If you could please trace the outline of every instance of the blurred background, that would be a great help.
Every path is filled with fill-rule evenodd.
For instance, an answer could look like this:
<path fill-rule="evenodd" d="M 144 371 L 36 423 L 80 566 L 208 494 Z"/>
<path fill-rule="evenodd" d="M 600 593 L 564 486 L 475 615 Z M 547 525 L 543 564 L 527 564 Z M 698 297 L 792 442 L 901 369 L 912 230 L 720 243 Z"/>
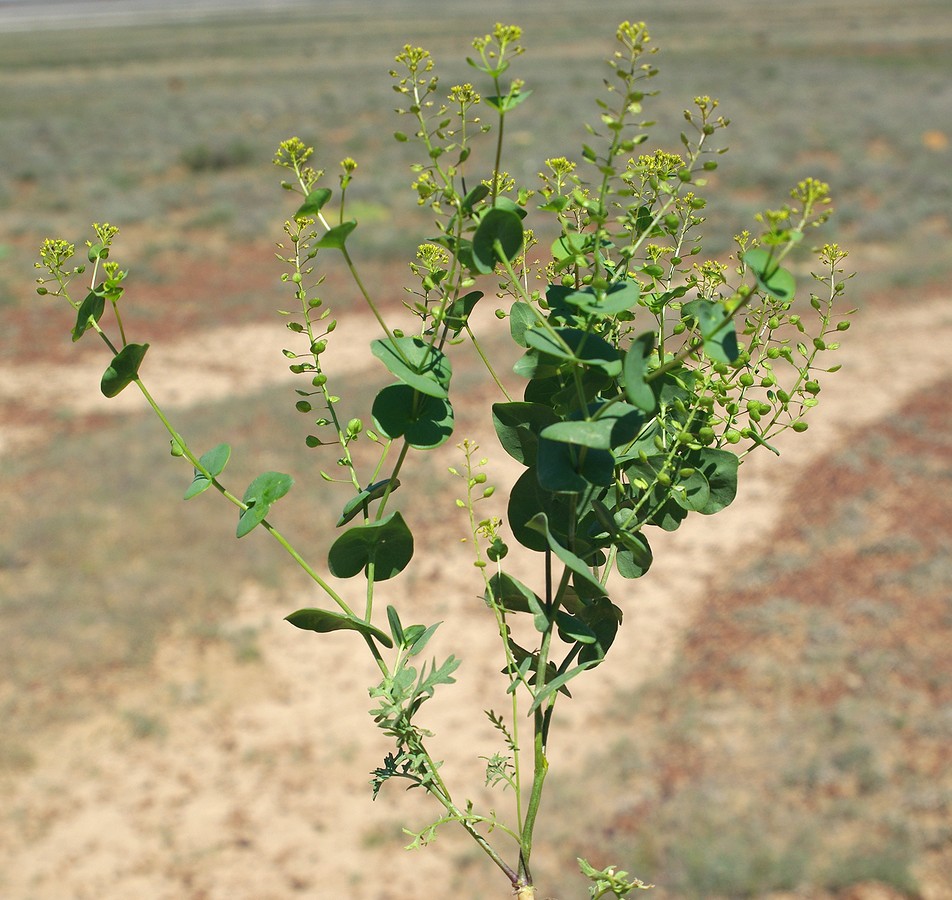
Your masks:
<path fill-rule="evenodd" d="M 322 461 L 309 449 L 281 349 L 292 341 L 275 312 L 290 301 L 273 250 L 294 207 L 271 160 L 279 141 L 296 134 L 313 146 L 332 187 L 343 156 L 358 160 L 350 212 L 361 224 L 350 245 L 371 287 L 396 314 L 415 248 L 431 227 L 411 188 L 411 149 L 392 140 L 398 121 L 388 68 L 405 42 L 431 49 L 444 87 L 476 78 L 463 59 L 497 20 L 522 25 L 527 51 L 515 71 L 535 93 L 507 124 L 510 173 L 531 184 L 547 156 L 578 158 L 620 20 L 645 19 L 661 53 L 646 116 L 657 122 L 648 145 L 677 151 L 683 111 L 699 93 L 720 98 L 729 148 L 707 189 L 705 253 L 727 257 L 733 236 L 807 175 L 830 182 L 836 213 L 822 238 L 848 247 L 854 326 L 843 338 L 843 372 L 825 382 L 813 428 L 787 450 L 790 466 L 756 463 L 726 523 L 689 523 L 669 546 L 675 558 L 635 586 L 626 642 L 560 736 L 566 769 L 553 769 L 548 825 L 539 842 L 541 890 L 563 899 L 584 895 L 573 857 L 616 863 L 657 886 L 657 898 L 952 898 L 952 101 L 952 8 L 946 0 L 600 2 L 407 0 L 166 0 L 0 1 L 0 787 L 0 896 L 11 900 L 331 897 L 412 898 L 440 889 L 464 898 L 505 897 L 507 889 L 466 844 L 448 834 L 420 854 L 403 854 L 402 824 L 421 829 L 432 811 L 394 788 L 371 804 L 368 774 L 387 750 L 365 713 L 370 668 L 351 661 L 347 636 L 322 641 L 288 627 L 280 617 L 315 600 L 263 534 L 234 542 L 231 512 L 208 497 L 180 504 L 189 474 L 169 456 L 162 430 L 129 396 L 107 403 L 96 397 L 106 359 L 90 338 L 73 347 L 66 305 L 36 295 L 33 264 L 45 236 L 84 244 L 93 220 L 121 227 L 113 258 L 131 271 L 124 300 L 130 340 L 152 342 L 156 392 L 196 447 L 231 442 L 235 486 L 267 468 L 294 473 L 298 486 L 283 503 L 280 526 L 320 560 L 338 512 L 314 508 Z M 497 749 L 480 713 L 500 684 L 478 661 L 483 617 L 464 561 L 437 598 L 431 584 L 447 575 L 446 517 L 454 505 L 448 451 L 405 485 L 409 509 L 434 540 L 402 590 L 428 616 L 447 619 L 440 652 L 459 654 L 478 674 L 468 681 L 435 714 L 450 762 Z M 342 354 L 341 395 L 356 405 L 372 398 L 377 371 Z M 324 294 L 341 320 L 362 314 L 344 273 L 330 268 Z M 485 402 L 475 365 L 457 377 Z M 486 422 L 471 422 L 494 456 Z M 372 336 L 355 329 L 346 340 L 364 347 Z"/>

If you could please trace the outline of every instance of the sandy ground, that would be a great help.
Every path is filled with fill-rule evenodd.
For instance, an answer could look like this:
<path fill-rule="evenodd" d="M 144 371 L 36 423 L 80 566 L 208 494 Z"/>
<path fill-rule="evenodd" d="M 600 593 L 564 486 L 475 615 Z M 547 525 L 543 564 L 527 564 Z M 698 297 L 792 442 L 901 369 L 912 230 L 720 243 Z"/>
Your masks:
<path fill-rule="evenodd" d="M 267 900 L 297 896 L 412 900 L 455 883 L 454 897 L 507 897 L 503 879 L 485 889 L 483 861 L 469 869 L 473 851 L 448 835 L 423 853 L 400 855 L 400 824 L 425 825 L 430 810 L 424 799 L 390 787 L 372 804 L 367 776 L 388 749 L 366 714 L 371 667 L 351 635 L 318 638 L 289 627 L 281 618 L 300 603 L 250 584 L 242 585 L 235 627 L 258 628 L 261 660 L 240 665 L 228 648 L 173 634 L 162 646 L 148 677 L 109 685 L 114 700 L 99 715 L 58 733 L 36 749 L 36 766 L 0 784 L 0 897 L 8 900 Z M 809 433 L 783 441 L 784 467 L 769 453 L 755 454 L 743 468 L 736 504 L 714 519 L 693 518 L 676 534 L 654 536 L 655 565 L 629 606 L 616 646 L 596 675 L 575 683 L 576 701 L 564 704 L 550 759 L 555 774 L 618 733 L 608 719 L 612 696 L 664 669 L 711 579 L 755 548 L 755 536 L 772 528 L 789 498 L 782 488 L 854 428 L 890 415 L 916 388 L 952 374 L 952 304 L 945 298 L 859 313 L 837 356 L 844 370 L 826 381 Z M 446 775 L 461 797 L 507 805 L 469 786 L 482 783 L 480 757 L 499 749 L 493 732 L 479 710 L 505 707 L 496 658 L 493 629 L 478 601 L 468 559 L 461 550 L 458 558 L 422 559 L 413 575 L 393 583 L 395 602 L 410 594 L 420 621 L 445 620 L 432 652 L 464 657 L 457 683 L 428 706 L 427 722 L 437 734 L 434 749 L 447 758 Z M 157 397 L 171 405 L 189 403 L 189 387 L 201 376 L 204 399 L 260 388 L 263 372 L 290 378 L 275 359 L 289 340 L 278 328 L 249 326 L 226 335 L 238 352 L 209 373 L 188 340 L 151 350 L 145 371 Z M 137 399 L 132 389 L 116 401 L 97 400 L 101 356 L 50 372 L 31 402 L 50 410 L 75 397 L 76 412 L 122 414 Z M 158 711 L 163 728 L 150 736 L 133 738 L 125 710 Z M 363 347 L 337 339 L 335 366 L 356 371 L 372 362 Z M 17 370 L 0 366 L 0 398 L 18 396 Z M 5 433 L 6 446 L 22 445 L 37 437 L 26 427 Z M 497 469 L 497 482 L 514 474 Z M 543 862 L 552 848 L 538 848 Z"/>

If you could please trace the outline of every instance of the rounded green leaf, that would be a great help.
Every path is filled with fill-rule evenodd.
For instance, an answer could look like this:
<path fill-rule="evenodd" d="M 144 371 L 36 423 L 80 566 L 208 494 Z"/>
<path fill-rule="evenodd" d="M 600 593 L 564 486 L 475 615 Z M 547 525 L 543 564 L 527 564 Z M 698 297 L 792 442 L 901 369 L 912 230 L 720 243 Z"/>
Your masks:
<path fill-rule="evenodd" d="M 679 490 L 673 492 L 673 499 L 686 510 L 702 512 L 710 504 L 710 486 L 705 476 L 701 470 L 695 469 L 689 477 L 680 480 L 678 484 Z"/>
<path fill-rule="evenodd" d="M 551 330 L 539 327 L 526 330 L 524 337 L 528 346 L 543 353 L 557 358 L 585 364 L 598 368 L 610 376 L 615 377 L 621 374 L 622 368 L 619 351 L 600 336 L 576 328 L 558 328 Z"/>
<path fill-rule="evenodd" d="M 579 615 L 580 619 L 590 628 L 596 638 L 594 642 L 583 647 L 579 655 L 579 663 L 593 663 L 603 659 L 612 645 L 623 617 L 622 611 L 606 597 L 600 597 L 589 604 Z"/>
<path fill-rule="evenodd" d="M 795 294 L 796 284 L 794 277 L 788 270 L 784 269 L 770 252 L 761 248 L 753 248 L 745 252 L 743 258 L 745 263 L 754 275 L 759 286 L 774 297 L 783 301 L 792 300 Z"/>
<path fill-rule="evenodd" d="M 595 418 L 588 420 L 564 421 L 550 425 L 541 431 L 540 438 L 578 445 L 596 449 L 607 450 L 631 442 L 637 435 L 644 418 L 641 412 L 626 404 L 616 403 Z"/>
<path fill-rule="evenodd" d="M 422 394 L 405 384 L 395 384 L 380 390 L 373 404 L 372 414 L 376 427 L 390 438 L 404 437 L 411 446 L 418 449 L 432 449 L 441 445 L 452 435 L 454 424 L 453 410 L 448 400 Z"/>
<path fill-rule="evenodd" d="M 331 547 L 328 556 L 328 563 L 331 573 L 337 577 L 348 578 L 355 576 L 373 564 L 375 581 L 387 580 L 402 572 L 412 558 L 414 545 L 412 533 L 399 512 L 394 512 L 378 522 L 352 527 L 338 538 Z"/>
<path fill-rule="evenodd" d="M 614 459 L 609 451 L 580 447 L 567 443 L 540 438 L 537 465 L 539 484 L 544 490 L 559 493 L 583 493 L 592 485 L 607 487 L 614 482 Z"/>
<path fill-rule="evenodd" d="M 736 495 L 739 460 L 735 454 L 727 450 L 711 449 L 701 449 L 690 457 L 689 463 L 703 474 L 709 485 L 709 497 L 707 503 L 697 511 L 707 516 L 718 512 L 732 503 Z"/>
<path fill-rule="evenodd" d="M 517 480 L 510 493 L 507 511 L 507 516 L 513 536 L 524 547 L 539 552 L 544 551 L 548 546 L 545 537 L 535 530 L 528 527 L 528 523 L 538 514 L 543 512 L 547 513 L 551 528 L 557 529 L 559 539 L 568 542 L 569 538 L 564 529 L 571 520 L 572 510 L 572 498 L 567 495 L 555 494 L 544 490 L 539 486 L 537 471 L 531 467 Z"/>
<path fill-rule="evenodd" d="M 512 457 L 525 466 L 533 466 L 536 461 L 539 433 L 545 428 L 555 423 L 558 419 L 556 414 L 549 406 L 539 403 L 523 402 L 493 403 L 492 410 L 493 422 L 497 435 L 504 450 Z"/>
<path fill-rule="evenodd" d="M 647 373 L 648 359 L 654 348 L 654 336 L 652 332 L 646 332 L 631 343 L 625 355 L 623 367 L 624 388 L 627 396 L 633 405 L 648 413 L 653 412 L 656 404 L 656 399 L 651 386 L 644 380 Z"/>
<path fill-rule="evenodd" d="M 502 260 L 510 261 L 516 257 L 522 248 L 524 236 L 522 223 L 519 215 L 508 209 L 494 208 L 487 211 L 480 221 L 473 238 L 472 250 L 474 267 L 476 271 L 482 274 L 489 274 L 493 272 L 498 262 Z"/>
<path fill-rule="evenodd" d="M 616 557 L 616 564 L 619 574 L 628 579 L 638 578 L 644 575 L 650 567 L 653 560 L 653 555 L 646 537 L 640 532 L 621 532 L 619 536 L 620 542 L 623 546 L 618 550 Z"/>
<path fill-rule="evenodd" d="M 635 306 L 640 298 L 640 288 L 634 281 L 627 280 L 610 286 L 607 291 L 596 292 L 591 288 L 586 288 L 580 291 L 568 290 L 560 297 L 562 302 L 575 307 L 588 314 L 599 316 L 614 316 Z M 553 287 L 562 286 L 550 286 L 546 296 L 551 296 Z"/>
<path fill-rule="evenodd" d="M 704 354 L 716 361 L 728 363 L 734 362 L 740 353 L 733 321 L 721 304 L 707 299 L 698 299 L 682 305 L 682 318 L 695 318 L 703 341 Z"/>
<path fill-rule="evenodd" d="M 510 309 L 510 331 L 513 341 L 521 347 L 527 347 L 525 336 L 526 330 L 539 322 L 539 315 L 530 304 L 517 300 Z"/>

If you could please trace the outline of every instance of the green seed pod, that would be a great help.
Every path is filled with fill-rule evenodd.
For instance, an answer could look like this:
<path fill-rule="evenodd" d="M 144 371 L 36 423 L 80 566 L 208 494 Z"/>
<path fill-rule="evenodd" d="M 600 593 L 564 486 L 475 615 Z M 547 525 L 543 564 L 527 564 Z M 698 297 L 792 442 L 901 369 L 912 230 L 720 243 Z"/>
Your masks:
<path fill-rule="evenodd" d="M 735 429 L 729 429 L 724 435 L 725 441 L 730 444 L 737 444 L 741 440 L 741 436 L 740 432 Z"/>
<path fill-rule="evenodd" d="M 801 420 L 793 423 L 791 427 L 795 432 L 800 433 L 804 432 L 808 429 L 809 425 L 807 422 Z"/>

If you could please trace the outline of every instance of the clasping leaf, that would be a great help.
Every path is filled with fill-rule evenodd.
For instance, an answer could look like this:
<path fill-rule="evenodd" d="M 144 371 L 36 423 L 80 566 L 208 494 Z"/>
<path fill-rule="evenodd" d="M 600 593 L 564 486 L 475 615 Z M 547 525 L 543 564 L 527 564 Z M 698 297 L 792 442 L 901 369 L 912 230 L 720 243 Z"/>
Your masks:
<path fill-rule="evenodd" d="M 147 344 L 127 344 L 113 359 L 110 365 L 106 370 L 101 381 L 101 392 L 108 398 L 116 397 L 128 384 L 137 379 L 139 367 L 149 347 Z"/>
<path fill-rule="evenodd" d="M 375 581 L 387 580 L 402 572 L 412 558 L 414 546 L 412 533 L 399 512 L 395 511 L 380 521 L 352 527 L 335 540 L 330 549 L 328 556 L 329 569 L 334 576 L 342 578 L 354 577 L 373 563 Z"/>
<path fill-rule="evenodd" d="M 293 480 L 290 475 L 274 472 L 266 472 L 254 479 L 245 492 L 243 502 L 248 506 L 240 515 L 236 533 L 237 538 L 243 537 L 258 525 L 268 514 L 271 505 L 277 500 L 287 494 L 293 484 Z"/>

